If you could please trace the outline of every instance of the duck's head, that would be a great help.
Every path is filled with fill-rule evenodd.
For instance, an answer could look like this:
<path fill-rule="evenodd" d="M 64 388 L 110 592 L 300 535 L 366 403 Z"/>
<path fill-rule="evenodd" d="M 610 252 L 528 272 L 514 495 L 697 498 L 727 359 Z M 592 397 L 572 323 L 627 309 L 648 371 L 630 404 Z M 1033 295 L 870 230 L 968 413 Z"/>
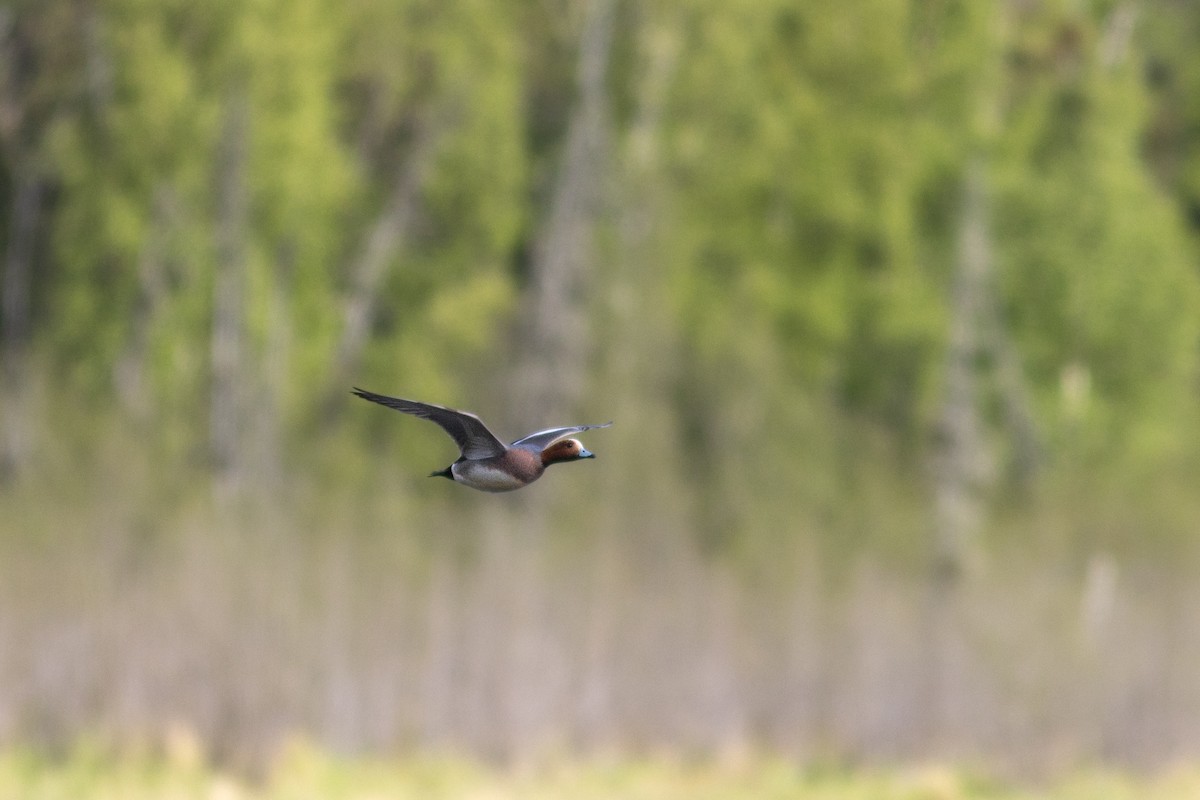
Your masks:
<path fill-rule="evenodd" d="M 590 458 L 595 458 L 594 454 L 587 450 L 578 439 L 568 438 L 556 441 L 541 452 L 541 458 L 544 465 Z"/>

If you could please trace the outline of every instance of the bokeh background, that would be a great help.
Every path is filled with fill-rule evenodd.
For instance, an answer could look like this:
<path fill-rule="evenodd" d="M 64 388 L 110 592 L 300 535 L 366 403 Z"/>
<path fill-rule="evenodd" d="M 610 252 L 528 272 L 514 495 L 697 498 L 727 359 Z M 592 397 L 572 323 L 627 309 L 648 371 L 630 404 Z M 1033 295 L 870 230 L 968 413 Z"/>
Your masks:
<path fill-rule="evenodd" d="M 1200 4 L 1178 0 L 454 0 L 12 0 L 0 4 L 0 748 L 196 748 L 213 762 L 253 771 L 298 736 L 335 755 L 447 752 L 500 764 L 556 755 L 671 753 L 708 760 L 761 751 L 801 762 L 876 764 L 939 761 L 1028 777 L 1094 764 L 1153 771 L 1200 757 Z M 616 421 L 583 437 L 597 460 L 559 468 L 517 495 L 489 496 L 424 476 L 457 455 L 437 427 L 352 398 L 350 386 L 474 410 L 509 440 L 544 426 Z"/>

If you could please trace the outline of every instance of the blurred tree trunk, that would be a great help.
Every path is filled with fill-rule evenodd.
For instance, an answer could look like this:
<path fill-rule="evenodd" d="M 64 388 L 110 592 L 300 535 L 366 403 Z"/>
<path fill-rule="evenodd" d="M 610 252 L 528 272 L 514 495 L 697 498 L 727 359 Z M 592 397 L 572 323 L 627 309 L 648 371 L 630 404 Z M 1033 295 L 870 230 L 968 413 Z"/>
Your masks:
<path fill-rule="evenodd" d="M 993 287 L 988 294 L 984 317 L 985 348 L 995 363 L 997 384 L 1010 451 L 1008 459 L 1010 475 L 1021 488 L 1031 485 L 1042 463 L 1043 446 L 1033 408 L 1033 403 L 1019 353 L 1002 316 L 1000 306 Z"/>
<path fill-rule="evenodd" d="M 430 169 L 437 142 L 439 125 L 425 120 L 419 123 L 411 151 L 395 177 L 389 198 L 371 226 L 360 253 L 350 267 L 350 287 L 342 312 L 342 332 L 330 371 L 331 378 L 322 412 L 327 418 L 344 404 L 344 397 L 368 340 L 379 297 L 389 269 L 403 248 L 418 213 L 422 186 Z"/>
<path fill-rule="evenodd" d="M 266 332 L 261 359 L 262 368 L 256 376 L 257 398 L 250 412 L 253 450 L 253 466 L 257 488 L 264 493 L 274 493 L 283 487 L 284 407 L 292 329 L 292 320 L 289 312 L 291 301 L 288 290 L 294 262 L 294 248 L 286 242 L 280 249 L 273 267 L 269 272 L 266 301 Z"/>
<path fill-rule="evenodd" d="M 7 182 L 12 188 L 8 203 L 9 219 L 5 235 L 7 243 L 0 285 L 0 413 L 3 424 L 0 436 L 0 482 L 13 477 L 21 468 L 30 450 L 29 440 L 27 355 L 30 330 L 31 284 L 36 233 L 41 213 L 45 183 L 35 164 L 34 155 L 25 143 L 31 138 L 27 129 L 31 114 L 29 97 L 30 69 L 25 64 L 35 46 L 18 28 L 14 10 L 0 6 L 0 140 Z"/>
<path fill-rule="evenodd" d="M 654 268 L 659 258 L 662 193 L 661 151 L 663 111 L 679 58 L 678 18 L 644 20 L 637 34 L 640 53 L 634 112 L 621 144 L 614 262 L 605 279 L 607 323 L 603 384 L 606 388 L 606 415 L 620 422 L 604 436 L 612 451 L 647 449 L 664 454 L 676 451 L 671 413 L 664 399 L 672 376 L 665 367 L 673 362 L 677 344 L 660 309 L 665 305 L 666 289 L 663 270 Z M 626 502 L 606 505 L 605 517 L 597 521 L 593 571 L 579 690 L 577 694 L 574 739 L 588 749 L 600 751 L 619 745 L 619 725 L 613 704 L 620 685 L 613 666 L 620 661 L 613 649 L 620 636 L 619 609 L 614 599 L 625 593 L 626 562 L 645 532 L 671 530 L 673 509 L 662 507 L 661 496 L 678 496 L 682 488 L 665 484 L 676 474 L 675 465 L 663 461 L 653 477 L 614 470 L 605 472 L 599 491 L 606 496 L 626 498 Z"/>
<path fill-rule="evenodd" d="M 212 380 L 210 418 L 210 443 L 217 499 L 227 500 L 240 490 L 246 466 L 244 453 L 245 413 L 242 385 L 244 374 L 244 316 L 246 272 L 247 203 L 246 164 L 248 144 L 248 104 L 243 94 L 235 94 L 228 102 L 216 163 L 217 174 L 216 243 L 211 343 Z"/>
<path fill-rule="evenodd" d="M 595 226 L 603 205 L 609 154 L 610 112 L 605 88 L 612 42 L 615 7 L 613 0 L 594 0 L 588 5 L 580 36 L 577 79 L 579 101 L 568 127 L 558 179 L 552 194 L 546 221 L 534 248 L 530 285 L 518 338 L 518 374 L 516 402 L 524 422 L 565 418 L 584 385 L 588 337 L 588 294 L 596 258 Z"/>
<path fill-rule="evenodd" d="M 167 242 L 177 223 L 178 205 L 173 191 L 164 185 L 158 187 L 154 194 L 150 223 L 137 263 L 138 295 L 134 310 L 131 341 L 116 365 L 116 389 L 121 402 L 136 420 L 145 421 L 151 410 L 146 381 L 147 359 L 152 329 L 157 311 L 167 297 L 168 292 L 165 263 Z"/>
<path fill-rule="evenodd" d="M 945 371 L 946 386 L 939 418 L 936 460 L 936 499 L 935 574 L 941 582 L 952 581 L 961 571 L 975 542 L 981 516 L 981 491 L 990 478 L 991 465 L 985 442 L 979 405 L 980 397 L 978 369 L 983 343 L 981 323 L 985 316 L 986 286 L 991 265 L 991 249 L 987 231 L 982 166 L 975 162 L 970 168 L 966 179 L 957 268 L 951 302 L 951 319 Z"/>
<path fill-rule="evenodd" d="M 112 58 L 105 45 L 103 37 L 103 19 L 99 3 L 85 3 L 80 8 L 80 36 L 85 54 L 85 70 L 86 92 L 95 120 L 103 124 L 113 96 L 113 69 Z"/>
<path fill-rule="evenodd" d="M 609 152 L 610 113 L 605 88 L 612 47 L 615 0 L 591 0 L 582 21 L 576 78 L 579 100 L 567 128 L 562 161 L 543 228 L 534 247 L 529 288 L 517 329 L 516 383 L 509 401 L 515 404 L 506 422 L 523 426 L 570 424 L 586 378 L 590 280 L 596 259 L 594 233 L 603 202 Z M 503 663 L 505 755 L 532 752 L 565 733 L 550 729 L 556 718 L 545 700 L 542 630 L 550 600 L 539 574 L 546 551 L 547 506 L 519 499 L 512 515 L 487 517 L 485 536 L 497 581 L 516 588 L 510 604 L 514 628 Z"/>
<path fill-rule="evenodd" d="M 1041 444 L 1019 356 L 1002 317 L 994 283 L 993 249 L 988 222 L 989 216 L 985 170 L 980 157 L 970 162 L 965 181 L 956 274 L 951 299 L 951 318 L 945 370 L 945 392 L 938 422 L 934 459 L 934 545 L 928 626 L 928 653 L 932 665 L 927 692 L 932 736 L 950 729 L 952 687 L 945 684 L 958 670 L 953 666 L 955 614 L 961 582 L 974 557 L 985 512 L 986 494 L 997 476 L 982 411 L 984 403 L 982 373 L 990 364 L 1010 446 L 1011 475 L 1022 485 L 1031 482 L 1040 463 Z"/>
<path fill-rule="evenodd" d="M 962 577 L 975 549 L 983 512 L 983 494 L 992 473 L 980 409 L 979 358 L 982 348 L 986 288 L 992 257 L 987 227 L 983 168 L 978 159 L 969 165 L 965 183 L 956 273 L 951 296 L 950 326 L 945 369 L 945 391 L 939 416 L 933 466 L 935 486 L 933 561 L 926 629 L 927 683 L 923 688 L 927 738 L 937 744 L 952 729 L 953 691 L 948 682 L 958 673 L 953 663 L 956 651 L 956 610 Z"/>
<path fill-rule="evenodd" d="M 1139 8 L 1131 3 L 1126 2 L 1117 4 L 1110 14 L 1104 27 L 1100 53 L 1101 64 L 1106 68 L 1111 69 L 1123 62 L 1127 56 L 1137 23 Z"/>
<path fill-rule="evenodd" d="M 0 444 L 0 482 L 14 475 L 20 470 L 30 450 L 29 440 L 27 354 L 30 330 L 31 281 L 35 238 L 41 212 L 45 183 L 27 162 L 17 164 L 3 277 L 0 287 L 0 342 L 0 380 L 3 388 L 0 394 L 4 417 L 4 437 Z"/>

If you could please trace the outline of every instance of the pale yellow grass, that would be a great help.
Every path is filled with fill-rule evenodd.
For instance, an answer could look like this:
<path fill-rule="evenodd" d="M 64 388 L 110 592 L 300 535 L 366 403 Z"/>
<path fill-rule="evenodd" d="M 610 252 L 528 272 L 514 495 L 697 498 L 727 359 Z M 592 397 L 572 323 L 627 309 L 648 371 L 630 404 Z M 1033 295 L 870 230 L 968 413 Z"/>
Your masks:
<path fill-rule="evenodd" d="M 498 769 L 460 758 L 422 756 L 387 759 L 339 758 L 302 743 L 290 744 L 261 778 L 253 779 L 206 766 L 190 752 L 116 756 L 84 747 L 60 759 L 18 750 L 0 753 L 0 800 L 22 800 L 559 800 L 889 800 L 1184 800 L 1200 797 L 1200 768 L 1181 768 L 1150 778 L 1103 771 L 1082 771 L 1032 788 L 972 777 L 970 773 L 936 765 L 863 771 L 805 767 L 777 758 L 750 758 L 731 765 L 663 759 L 584 761 L 563 760 L 538 766 Z"/>

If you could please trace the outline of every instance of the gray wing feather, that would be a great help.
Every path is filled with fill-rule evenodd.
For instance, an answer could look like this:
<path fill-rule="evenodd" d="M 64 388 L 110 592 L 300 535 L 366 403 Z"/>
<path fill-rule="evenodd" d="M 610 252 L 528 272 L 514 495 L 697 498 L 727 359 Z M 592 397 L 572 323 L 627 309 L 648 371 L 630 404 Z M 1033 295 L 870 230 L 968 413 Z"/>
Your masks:
<path fill-rule="evenodd" d="M 463 457 L 474 460 L 492 457 L 504 453 L 507 448 L 486 426 L 476 415 L 438 405 L 386 396 L 355 388 L 352 393 L 362 398 L 402 412 L 435 422 L 451 436 L 459 447 Z"/>
<path fill-rule="evenodd" d="M 555 442 L 576 433 L 592 429 L 609 427 L 614 423 L 610 422 L 602 424 L 571 426 L 553 428 L 533 433 L 511 443 L 510 447 L 517 447 L 541 453 L 540 452 Z"/>

